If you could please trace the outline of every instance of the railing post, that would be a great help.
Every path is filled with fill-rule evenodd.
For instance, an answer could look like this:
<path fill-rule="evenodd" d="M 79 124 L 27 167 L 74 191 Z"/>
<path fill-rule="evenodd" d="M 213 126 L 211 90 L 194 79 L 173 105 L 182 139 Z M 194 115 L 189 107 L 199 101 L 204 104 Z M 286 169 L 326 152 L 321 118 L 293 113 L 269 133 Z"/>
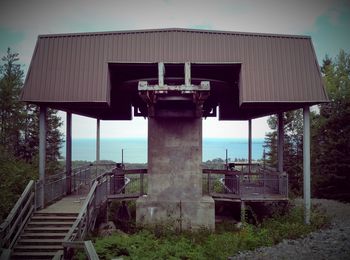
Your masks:
<path fill-rule="evenodd" d="M 81 230 L 83 222 L 82 220 L 79 224 L 78 228 L 77 235 L 80 240 L 81 237 Z M 88 214 L 87 212 L 86 214 Z"/>
<path fill-rule="evenodd" d="M 210 177 L 211 179 L 210 172 L 209 170 L 208 173 L 208 182 L 207 180 L 208 184 L 208 195 L 210 195 L 211 194 L 210 189 L 211 182 Z"/>
<path fill-rule="evenodd" d="M 311 193 L 310 188 L 311 190 L 310 181 L 311 177 L 310 164 L 310 110 L 308 106 L 305 106 L 303 110 L 303 186 L 304 208 L 304 218 L 305 224 L 310 224 L 311 206 Z"/>
<path fill-rule="evenodd" d="M 245 216 L 246 211 L 245 204 L 245 203 L 242 199 L 241 204 L 241 222 L 244 223 L 245 223 L 245 219 L 246 221 Z"/>
<path fill-rule="evenodd" d="M 142 173 L 140 173 L 140 195 L 141 197 L 144 193 L 143 185 L 144 181 L 144 174 Z"/>
<path fill-rule="evenodd" d="M 69 112 L 67 112 L 66 115 L 66 162 L 66 189 L 67 195 L 71 194 L 72 190 L 72 178 L 71 180 L 72 172 L 72 114 Z"/>
<path fill-rule="evenodd" d="M 264 171 L 263 180 L 263 196 L 265 199 L 266 187 L 266 174 Z"/>
<path fill-rule="evenodd" d="M 45 185 L 44 187 L 45 181 L 45 172 L 46 152 L 46 114 L 47 108 L 44 106 L 40 106 L 39 125 L 39 180 L 40 180 L 42 184 L 40 192 L 40 200 L 41 207 L 44 207 L 44 196 L 45 190 L 44 192 Z"/>

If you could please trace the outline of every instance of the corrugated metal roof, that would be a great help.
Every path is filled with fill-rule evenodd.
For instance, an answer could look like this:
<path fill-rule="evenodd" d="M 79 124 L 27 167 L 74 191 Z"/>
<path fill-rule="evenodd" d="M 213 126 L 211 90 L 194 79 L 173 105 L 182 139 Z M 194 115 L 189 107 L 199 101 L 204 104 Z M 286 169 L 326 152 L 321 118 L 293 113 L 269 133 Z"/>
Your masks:
<path fill-rule="evenodd" d="M 159 29 L 151 30 L 45 35 L 39 36 L 25 83 L 22 95 L 22 100 L 35 103 L 80 102 L 110 102 L 110 90 L 108 62 L 136 63 L 143 62 L 171 62 L 234 63 L 242 63 L 239 91 L 239 104 L 274 102 L 303 103 L 318 103 L 328 101 L 323 84 L 317 61 L 310 37 L 302 36 L 249 33 L 178 29 Z"/>

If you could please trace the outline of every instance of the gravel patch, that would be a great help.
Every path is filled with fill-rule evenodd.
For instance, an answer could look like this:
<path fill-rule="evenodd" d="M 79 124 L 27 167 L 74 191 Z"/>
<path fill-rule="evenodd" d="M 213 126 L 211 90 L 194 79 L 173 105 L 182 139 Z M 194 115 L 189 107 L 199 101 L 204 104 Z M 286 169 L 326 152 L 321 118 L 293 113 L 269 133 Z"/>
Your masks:
<path fill-rule="evenodd" d="M 262 247 L 252 251 L 244 251 L 229 259 L 260 259 L 264 260 L 271 259 L 291 259 L 295 260 L 302 259 L 334 259 L 338 260 L 343 259 L 350 260 L 350 204 L 346 204 L 335 201 L 322 199 L 313 199 L 312 204 L 319 204 L 325 211 L 327 215 L 331 217 L 331 227 L 327 229 L 318 231 L 311 233 L 305 237 L 295 240 L 284 240 L 280 243 L 271 247 Z M 302 203 L 302 201 L 300 200 L 295 203 Z"/>

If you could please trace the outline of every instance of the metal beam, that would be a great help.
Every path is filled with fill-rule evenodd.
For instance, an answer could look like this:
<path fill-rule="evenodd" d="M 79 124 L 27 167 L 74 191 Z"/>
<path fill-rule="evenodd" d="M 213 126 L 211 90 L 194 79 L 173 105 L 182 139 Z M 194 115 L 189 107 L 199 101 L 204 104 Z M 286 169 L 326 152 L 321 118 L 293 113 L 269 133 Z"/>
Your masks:
<path fill-rule="evenodd" d="M 71 194 L 71 185 L 72 181 L 71 177 L 72 169 L 72 114 L 69 112 L 67 112 L 66 115 L 66 191 L 68 195 Z"/>
<path fill-rule="evenodd" d="M 304 198 L 304 218 L 305 224 L 310 224 L 311 207 L 311 203 L 310 180 L 310 174 L 311 176 L 310 169 L 310 113 L 309 108 L 307 105 L 303 110 L 303 184 L 304 188 L 303 192 Z"/>
<path fill-rule="evenodd" d="M 96 162 L 98 163 L 100 160 L 100 119 L 97 119 L 96 135 Z"/>
<path fill-rule="evenodd" d="M 277 151 L 278 161 L 278 165 L 277 169 L 279 173 L 282 173 L 283 171 L 283 160 L 284 142 L 284 131 L 283 112 L 278 114 L 278 140 Z"/>
<path fill-rule="evenodd" d="M 248 164 L 249 174 L 251 171 L 252 155 L 252 121 L 250 118 L 248 121 L 248 160 L 249 166 Z"/>
<path fill-rule="evenodd" d="M 47 108 L 44 106 L 40 106 L 39 125 L 39 181 L 41 182 L 40 197 L 40 204 L 42 208 L 44 205 L 44 192 L 45 178 L 46 158 L 46 116 Z"/>
<path fill-rule="evenodd" d="M 159 85 L 161 84 L 155 85 L 148 85 L 148 81 L 139 81 L 138 84 L 138 91 L 178 91 L 182 92 L 195 91 L 210 91 L 210 82 L 208 81 L 201 81 L 199 85 Z"/>

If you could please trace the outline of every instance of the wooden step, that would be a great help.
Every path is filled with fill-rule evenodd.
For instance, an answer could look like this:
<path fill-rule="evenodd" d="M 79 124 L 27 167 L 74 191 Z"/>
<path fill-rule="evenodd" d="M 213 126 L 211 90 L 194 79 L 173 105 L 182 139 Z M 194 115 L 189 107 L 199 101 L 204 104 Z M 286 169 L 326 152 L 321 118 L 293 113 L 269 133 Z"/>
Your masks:
<path fill-rule="evenodd" d="M 55 252 L 13 252 L 11 256 L 11 259 L 52 259 L 55 255 L 57 251 L 53 251 Z"/>
<path fill-rule="evenodd" d="M 51 213 L 40 212 L 36 212 L 35 214 L 34 212 L 34 216 L 55 216 L 70 217 L 77 217 L 78 215 L 78 213 Z"/>
<path fill-rule="evenodd" d="M 63 240 L 64 239 L 20 239 L 17 244 L 20 245 L 58 245 L 62 244 Z"/>
<path fill-rule="evenodd" d="M 27 226 L 30 227 L 70 227 L 72 226 L 74 222 L 66 222 L 52 221 L 40 222 L 34 221 L 30 221 Z"/>
<path fill-rule="evenodd" d="M 27 227 L 25 230 L 25 232 L 36 233 L 65 233 L 69 231 L 70 227 L 71 226 L 57 227 L 44 227 L 41 225 L 42 226 Z"/>
<path fill-rule="evenodd" d="M 63 239 L 65 237 L 66 233 L 67 232 L 58 233 L 60 232 L 53 233 L 55 232 L 47 233 L 36 233 L 24 232 L 20 237 L 20 238 L 27 239 L 37 239 L 41 238 L 58 239 Z"/>
<path fill-rule="evenodd" d="M 76 218 L 75 216 L 50 216 L 52 215 L 44 216 L 40 216 L 34 215 L 31 219 L 31 221 L 42 222 L 58 221 L 65 222 L 65 221 L 69 222 L 73 222 L 77 219 Z"/>
<path fill-rule="evenodd" d="M 63 246 L 61 245 L 17 245 L 14 249 L 15 252 L 56 252 L 59 250 L 63 250 Z"/>

